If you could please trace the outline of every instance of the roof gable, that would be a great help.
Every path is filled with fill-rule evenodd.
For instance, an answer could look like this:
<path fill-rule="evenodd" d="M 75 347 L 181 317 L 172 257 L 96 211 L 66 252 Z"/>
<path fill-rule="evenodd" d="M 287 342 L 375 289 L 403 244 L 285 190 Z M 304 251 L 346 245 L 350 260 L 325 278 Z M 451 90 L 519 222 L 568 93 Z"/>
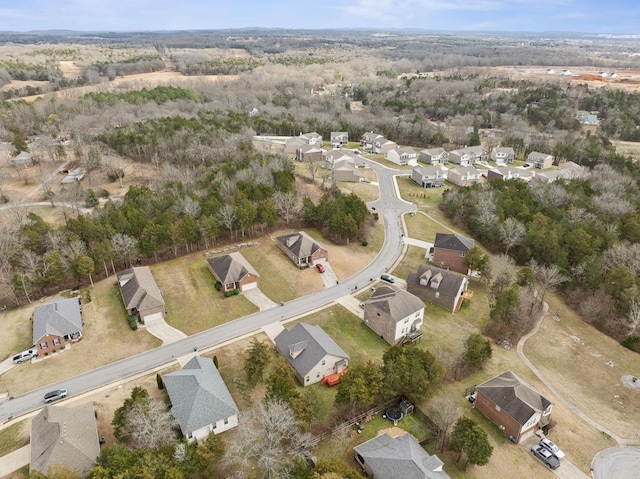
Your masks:
<path fill-rule="evenodd" d="M 421 264 L 415 272 L 411 272 L 407 279 L 407 283 L 415 284 L 421 287 L 433 289 L 443 294 L 450 296 L 455 296 L 461 289 L 464 283 L 468 281 L 464 275 L 452 271 L 439 268 L 431 265 Z M 432 281 L 439 277 L 439 285 L 435 289 L 431 287 Z M 427 285 L 422 285 L 419 281 L 424 278 L 427 282 Z"/>
<path fill-rule="evenodd" d="M 183 433 L 187 435 L 198 429 L 232 416 L 238 414 L 238 409 L 221 376 L 211 359 L 199 356 L 195 356 L 184 366 L 182 370 L 167 374 L 163 378 L 172 406 L 171 411 L 178 422 Z"/>
<path fill-rule="evenodd" d="M 259 278 L 259 275 L 246 259 L 238 252 L 234 252 L 226 255 L 208 259 L 206 260 L 215 274 L 220 281 L 225 284 L 233 283 L 241 281 L 241 280 L 250 273 Z"/>
<path fill-rule="evenodd" d="M 437 233 L 434 243 L 434 248 L 438 248 L 457 251 L 466 252 L 473 248 L 474 244 L 474 240 L 455 233 L 451 234 Z"/>
<path fill-rule="evenodd" d="M 324 358 L 328 355 L 349 360 L 350 356 L 319 326 L 299 323 L 291 329 L 284 329 L 274 340 L 277 349 L 303 378 L 310 371 Z"/>
<path fill-rule="evenodd" d="M 164 305 L 161 292 L 157 285 L 149 267 L 144 266 L 130 268 L 117 274 L 117 279 L 119 283 L 126 309 L 130 309 L 135 308 L 139 310 Z"/>
<path fill-rule="evenodd" d="M 542 413 L 553 403 L 525 383 L 511 371 L 506 371 L 500 375 L 489 380 L 475 388 L 479 391 L 522 425 L 524 425 L 531 418 L 534 413 Z"/>
<path fill-rule="evenodd" d="M 389 286 L 380 286 L 373 294 L 366 304 L 370 304 L 390 315 L 395 321 L 399 321 L 424 309 L 425 306 L 421 299 L 407 291 L 395 289 Z"/>
<path fill-rule="evenodd" d="M 33 342 L 34 344 L 48 334 L 62 337 L 83 331 L 83 326 L 78 298 L 74 298 L 64 299 L 60 298 L 54 300 L 48 304 L 34 307 L 33 328 Z"/>
<path fill-rule="evenodd" d="M 311 256 L 317 251 L 323 248 L 304 232 L 299 232 L 281 236 L 276 238 L 276 240 L 289 249 L 295 256 L 299 258 Z"/>

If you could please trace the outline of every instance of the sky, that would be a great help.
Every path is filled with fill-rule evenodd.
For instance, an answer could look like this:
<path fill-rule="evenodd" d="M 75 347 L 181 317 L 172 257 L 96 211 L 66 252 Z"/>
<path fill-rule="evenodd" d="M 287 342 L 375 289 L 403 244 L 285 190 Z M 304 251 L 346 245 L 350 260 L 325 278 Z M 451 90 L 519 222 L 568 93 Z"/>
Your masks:
<path fill-rule="evenodd" d="M 634 0 L 185 0 L 0 0 L 0 31 L 66 30 L 89 31 L 133 31 L 219 29 L 254 27 L 318 29 L 333 28 L 341 29 L 366 28 L 389 30 L 408 28 L 459 31 L 561 32 L 640 34 L 640 0 Z"/>

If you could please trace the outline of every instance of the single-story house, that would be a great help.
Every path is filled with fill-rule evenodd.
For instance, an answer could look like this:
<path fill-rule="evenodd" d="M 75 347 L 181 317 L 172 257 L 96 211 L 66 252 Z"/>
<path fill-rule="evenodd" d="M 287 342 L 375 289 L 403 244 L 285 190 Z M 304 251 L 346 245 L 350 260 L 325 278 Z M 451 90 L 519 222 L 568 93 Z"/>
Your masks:
<path fill-rule="evenodd" d="M 195 355 L 181 370 L 167 374 L 162 377 L 171 403 L 171 412 L 176 419 L 184 436 L 190 441 L 199 441 L 204 439 L 212 432 L 217 435 L 238 425 L 238 408 L 215 365 L 212 359 Z"/>
<path fill-rule="evenodd" d="M 360 141 L 361 147 L 365 149 L 369 149 L 373 148 L 377 139 L 384 138 L 384 135 L 372 132 L 365 132 L 361 137 Z"/>
<path fill-rule="evenodd" d="M 553 164 L 553 156 L 549 154 L 532 151 L 527 157 L 527 163 L 531 164 L 534 168 L 543 169 L 551 168 Z"/>
<path fill-rule="evenodd" d="M 445 165 L 448 161 L 448 152 L 442 148 L 434 148 L 430 149 L 425 149 L 420 152 L 417 159 L 419 162 L 430 165 Z"/>
<path fill-rule="evenodd" d="M 442 187 L 446 178 L 446 172 L 437 166 L 415 166 L 412 171 L 411 179 L 424 188 L 433 187 Z"/>
<path fill-rule="evenodd" d="M 433 262 L 437 265 L 467 275 L 468 269 L 464 264 L 464 258 L 469 250 L 474 247 L 474 240 L 455 233 L 451 234 L 440 233 L 436 233 L 434 244 L 434 251 Z"/>
<path fill-rule="evenodd" d="M 416 271 L 410 272 L 407 279 L 407 290 L 414 295 L 439 306 L 453 313 L 457 312 L 465 299 L 469 300 L 473 295 L 473 291 L 468 291 L 469 281 L 467 277 L 461 274 L 426 264 L 421 264 Z"/>
<path fill-rule="evenodd" d="M 153 277 L 150 268 L 146 266 L 140 267 L 132 267 L 117 274 L 117 279 L 127 314 L 135 316 L 143 323 L 147 320 L 158 317 L 163 318 L 165 313 L 165 305 L 162 294 Z"/>
<path fill-rule="evenodd" d="M 489 380 L 475 387 L 475 407 L 491 421 L 499 427 L 513 442 L 518 443 L 524 438 L 532 434 L 539 428 L 543 428 L 549 424 L 553 403 L 546 398 L 509 370 Z"/>
<path fill-rule="evenodd" d="M 287 234 L 275 238 L 277 246 L 299 267 L 308 267 L 313 265 L 322 260 L 328 260 L 328 251 L 320 245 L 307 234 L 302 231 L 294 233 Z"/>
<path fill-rule="evenodd" d="M 35 307 L 33 318 L 33 344 L 37 348 L 39 357 L 45 356 L 56 351 L 64 349 L 67 345 L 82 339 L 83 323 L 81 316 L 81 308 L 78 297 L 64 299 L 56 299 L 47 304 Z"/>
<path fill-rule="evenodd" d="M 335 342 L 320 326 L 299 323 L 290 329 L 285 329 L 277 335 L 274 341 L 277 349 L 293 368 L 298 379 L 304 387 L 321 381 L 326 376 L 343 372 L 347 367 L 350 356 L 339 346 Z"/>
<path fill-rule="evenodd" d="M 413 166 L 417 164 L 417 154 L 414 149 L 408 146 L 402 147 L 396 145 L 395 148 L 390 149 L 386 151 L 385 158 L 390 161 L 396 164 L 401 165 L 406 165 Z"/>
<path fill-rule="evenodd" d="M 403 434 L 393 437 L 387 433 L 383 433 L 359 445 L 354 447 L 356 461 L 364 470 L 371 479 L 449 479 L 450 477 L 443 469 L 443 462 L 435 455 L 431 455 L 415 440 L 411 434 Z"/>
<path fill-rule="evenodd" d="M 474 166 L 468 166 L 464 167 L 453 168 L 449 169 L 447 175 L 447 180 L 454 184 L 458 186 L 468 186 L 476 183 L 481 181 L 482 176 L 482 172 Z"/>
<path fill-rule="evenodd" d="M 20 153 L 9 160 L 9 165 L 13 167 L 21 167 L 25 168 L 33 164 L 33 156 L 29 153 L 25 151 L 21 151 Z"/>
<path fill-rule="evenodd" d="M 494 179 L 502 180 L 504 181 L 516 179 L 520 179 L 524 181 L 529 181 L 536 175 L 530 170 L 516 167 L 508 166 L 502 166 L 500 167 L 492 168 L 488 170 L 487 175 L 487 179 L 491 180 Z"/>
<path fill-rule="evenodd" d="M 331 132 L 330 136 L 332 148 L 339 148 L 348 145 L 349 139 L 348 132 Z"/>
<path fill-rule="evenodd" d="M 31 422 L 30 455 L 30 472 L 37 471 L 46 475 L 50 466 L 61 465 L 69 468 L 75 471 L 83 477 L 95 466 L 96 459 L 100 453 L 100 446 L 93 403 L 89 402 L 74 407 L 52 406 L 47 406 L 34 416 Z"/>
<path fill-rule="evenodd" d="M 207 259 L 207 264 L 210 271 L 213 275 L 221 284 L 224 292 L 237 289 L 242 292 L 248 290 L 256 288 L 258 285 L 259 274 L 244 257 L 240 252 L 233 252 L 226 255 Z"/>
<path fill-rule="evenodd" d="M 422 336 L 421 328 L 423 323 L 425 306 L 422 300 L 416 296 L 406 291 L 393 288 L 385 285 L 378 288 L 364 304 L 364 323 L 391 345 L 401 344 L 408 341 L 414 342 Z"/>
<path fill-rule="evenodd" d="M 494 147 L 491 152 L 490 157 L 492 160 L 499 164 L 503 163 L 508 164 L 513 162 L 515 158 L 515 150 L 511 147 Z"/>

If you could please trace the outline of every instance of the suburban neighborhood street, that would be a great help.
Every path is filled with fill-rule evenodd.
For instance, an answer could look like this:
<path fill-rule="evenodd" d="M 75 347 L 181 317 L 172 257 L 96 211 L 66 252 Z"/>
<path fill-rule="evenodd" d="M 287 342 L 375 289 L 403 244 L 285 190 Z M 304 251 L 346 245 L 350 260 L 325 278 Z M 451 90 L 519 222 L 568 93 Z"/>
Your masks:
<path fill-rule="evenodd" d="M 416 206 L 398 198 L 394 176 L 407 173 L 395 170 L 370 162 L 370 165 L 378 174 L 380 198 L 368 205 L 379 213 L 385 224 L 385 240 L 380 252 L 372 263 L 358 273 L 343 281 L 316 293 L 290 301 L 280 306 L 256 313 L 140 354 L 79 375 L 0 402 L 0 421 L 4 422 L 40 408 L 44 405 L 43 397 L 46 392 L 60 388 L 67 388 L 70 397 L 84 393 L 118 380 L 156 368 L 194 351 L 220 345 L 228 341 L 254 334 L 267 325 L 291 318 L 324 306 L 367 286 L 384 272 L 388 271 L 398 258 L 403 248 L 403 232 L 400 218 L 403 212 L 417 211 Z"/>

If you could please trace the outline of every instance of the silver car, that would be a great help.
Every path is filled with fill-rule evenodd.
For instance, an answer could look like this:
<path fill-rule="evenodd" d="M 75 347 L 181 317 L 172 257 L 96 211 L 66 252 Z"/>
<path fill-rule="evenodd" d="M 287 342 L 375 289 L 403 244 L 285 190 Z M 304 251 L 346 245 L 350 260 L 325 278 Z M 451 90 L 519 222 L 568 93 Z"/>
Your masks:
<path fill-rule="evenodd" d="M 44 402 L 46 403 L 50 403 L 54 401 L 62 399 L 66 397 L 68 393 L 66 389 L 60 389 L 52 391 L 51 391 L 45 394 L 44 397 Z"/>
<path fill-rule="evenodd" d="M 530 452 L 541 461 L 550 469 L 557 469 L 560 465 L 560 461 L 552 452 L 538 444 L 534 444 L 531 448 Z"/>
<path fill-rule="evenodd" d="M 559 449 L 557 445 L 547 438 L 544 438 L 540 440 L 540 445 L 545 448 L 552 452 L 558 459 L 562 460 L 565 456 L 565 455 L 562 450 Z"/>

